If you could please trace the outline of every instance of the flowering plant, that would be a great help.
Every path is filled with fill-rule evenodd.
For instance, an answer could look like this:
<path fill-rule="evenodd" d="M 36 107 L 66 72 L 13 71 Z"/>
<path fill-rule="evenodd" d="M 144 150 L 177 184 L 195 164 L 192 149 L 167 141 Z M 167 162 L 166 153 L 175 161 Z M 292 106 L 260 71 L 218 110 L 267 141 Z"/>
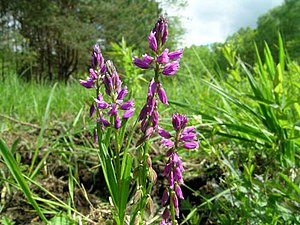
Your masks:
<path fill-rule="evenodd" d="M 99 46 L 95 45 L 93 51 L 91 61 L 91 68 L 89 71 L 89 77 L 85 80 L 80 80 L 81 85 L 87 88 L 96 90 L 96 94 L 93 98 L 90 108 L 90 118 L 96 114 L 96 120 L 95 143 L 97 140 L 99 147 L 99 157 L 106 181 L 115 209 L 114 217 L 117 224 L 125 224 L 125 212 L 129 197 L 130 184 L 134 179 L 136 188 L 133 198 L 134 204 L 131 210 L 129 223 L 137 225 L 141 223 L 144 219 L 144 212 L 146 208 L 152 215 L 154 206 L 151 196 L 152 185 L 156 183 L 157 175 L 152 166 L 152 162 L 149 152 L 149 139 L 152 134 L 156 132 L 163 137 L 162 144 L 170 149 L 167 152 L 168 162 L 163 173 L 169 179 L 169 187 L 164 193 L 162 201 L 165 206 L 170 196 L 171 199 L 170 207 L 165 207 L 161 224 L 176 224 L 175 215 L 179 216 L 178 198 L 182 200 L 183 196 L 180 186 L 183 181 L 181 174 L 184 170 L 180 159 L 177 150 L 181 147 L 188 149 L 193 149 L 198 147 L 198 143 L 196 139 L 197 134 L 194 128 L 185 128 L 188 119 L 183 115 L 179 114 L 174 114 L 172 120 L 176 135 L 172 135 L 159 126 L 159 116 L 158 107 L 159 101 L 165 105 L 169 105 L 167 96 L 160 80 L 161 75 L 168 76 L 172 76 L 178 71 L 180 63 L 180 59 L 183 53 L 183 49 L 171 52 L 167 48 L 163 49 L 168 37 L 168 20 L 164 17 L 160 17 L 151 31 L 148 37 L 149 47 L 153 53 L 143 55 L 142 58 L 133 57 L 133 64 L 142 69 L 154 70 L 154 77 L 149 81 L 147 98 L 145 103 L 140 112 L 137 120 L 141 122 L 141 127 L 142 135 L 138 140 L 136 146 L 139 149 L 137 157 L 138 165 L 133 171 L 137 171 L 137 176 L 132 177 L 132 157 L 128 152 L 129 146 L 134 129 L 133 128 L 125 146 L 124 143 L 124 138 L 127 121 L 135 113 L 134 99 L 124 100 L 128 94 L 127 86 L 123 86 L 120 78 L 112 62 L 104 60 Z M 101 91 L 103 86 L 105 91 Z M 102 95 L 106 92 L 106 96 Z"/>

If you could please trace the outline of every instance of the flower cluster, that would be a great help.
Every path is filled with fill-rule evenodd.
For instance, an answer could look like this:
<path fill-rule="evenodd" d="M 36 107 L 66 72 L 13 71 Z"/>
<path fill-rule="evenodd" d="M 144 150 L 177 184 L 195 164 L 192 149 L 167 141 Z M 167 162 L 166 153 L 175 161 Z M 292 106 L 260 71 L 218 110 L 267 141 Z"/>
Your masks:
<path fill-rule="evenodd" d="M 90 108 L 90 117 L 92 117 L 97 107 L 98 111 L 96 120 L 100 125 L 101 129 L 112 125 L 118 130 L 121 126 L 121 118 L 126 120 L 132 116 L 135 110 L 134 105 L 134 99 L 124 102 L 124 98 L 128 93 L 127 86 L 122 87 L 122 82 L 112 62 L 108 60 L 105 64 L 104 59 L 101 53 L 99 45 L 95 45 L 93 49 L 91 60 L 90 76 L 85 80 L 80 80 L 81 85 L 87 88 L 96 88 L 98 95 L 94 100 Z M 106 93 L 110 99 L 110 103 L 106 102 L 103 97 L 99 90 L 99 89 L 102 84 L 104 84 Z M 104 110 L 107 110 L 107 115 L 113 119 L 107 120 L 104 116 Z M 123 110 L 124 112 L 121 117 L 119 114 L 120 110 Z"/>
<path fill-rule="evenodd" d="M 152 56 L 145 54 L 143 55 L 142 59 L 134 57 L 133 64 L 140 68 L 145 69 L 154 69 L 155 73 L 155 77 L 149 83 L 147 100 L 145 105 L 140 112 L 139 119 L 142 123 L 141 128 L 144 135 L 139 141 L 139 143 L 142 143 L 150 137 L 153 132 L 158 128 L 158 117 L 159 115 L 157 110 L 158 104 L 157 97 L 163 104 L 168 105 L 168 101 L 167 96 L 163 88 L 161 83 L 159 81 L 159 77 L 161 74 L 169 76 L 169 75 L 173 75 L 178 71 L 179 67 L 180 58 L 182 57 L 183 49 L 172 52 L 169 52 L 169 49 L 164 49 L 162 52 L 162 48 L 167 40 L 168 34 L 168 23 L 166 18 L 160 17 L 151 31 L 148 37 L 149 47 L 155 54 Z"/>
<path fill-rule="evenodd" d="M 188 121 L 187 117 L 181 114 L 173 114 L 172 118 L 172 122 L 175 132 L 175 136 L 173 136 L 168 132 L 161 128 L 159 128 L 158 134 L 164 139 L 160 142 L 165 146 L 169 148 L 166 154 L 168 160 L 163 173 L 163 176 L 168 177 L 169 184 L 167 189 L 163 192 L 162 203 L 164 207 L 170 198 L 171 208 L 166 207 L 163 214 L 163 219 L 160 224 L 161 225 L 170 224 L 171 214 L 173 214 L 179 217 L 179 212 L 178 199 L 184 199 L 182 191 L 180 186 L 183 182 L 182 172 L 184 172 L 184 168 L 177 152 L 178 149 L 182 147 L 188 149 L 193 149 L 198 148 L 197 133 L 194 127 L 189 127 L 185 128 Z M 174 218 L 171 220 L 174 221 Z"/>
<path fill-rule="evenodd" d="M 91 60 L 91 67 L 89 70 L 89 78 L 88 76 L 87 80 L 80 80 L 80 84 L 86 88 L 94 88 L 97 80 L 102 77 L 103 73 L 104 75 L 106 71 L 106 65 L 105 67 L 104 59 L 101 52 L 100 48 L 98 44 L 96 44 L 93 49 Z"/>

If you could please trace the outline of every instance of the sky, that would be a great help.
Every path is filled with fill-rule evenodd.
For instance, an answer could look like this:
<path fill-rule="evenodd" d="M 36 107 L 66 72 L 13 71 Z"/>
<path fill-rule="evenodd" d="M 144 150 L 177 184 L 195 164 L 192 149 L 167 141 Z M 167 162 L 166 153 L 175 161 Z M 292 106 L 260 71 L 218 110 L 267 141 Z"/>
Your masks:
<path fill-rule="evenodd" d="M 266 13 L 269 9 L 282 4 L 285 0 L 187 0 L 188 5 L 183 10 L 177 11 L 172 8 L 166 12 L 171 15 L 181 16 L 183 24 L 187 32 L 183 40 L 183 46 L 199 45 L 203 45 L 215 42 L 224 42 L 227 36 L 228 36 L 239 30 L 240 28 L 249 26 L 253 28 L 256 27 L 256 21 L 260 15 Z"/>

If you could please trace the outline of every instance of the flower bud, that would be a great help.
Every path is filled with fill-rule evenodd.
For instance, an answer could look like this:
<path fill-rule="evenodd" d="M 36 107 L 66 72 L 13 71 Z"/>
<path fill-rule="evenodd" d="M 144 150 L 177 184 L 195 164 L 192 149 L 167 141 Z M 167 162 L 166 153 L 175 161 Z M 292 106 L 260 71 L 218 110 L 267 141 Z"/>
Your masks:
<path fill-rule="evenodd" d="M 168 57 L 172 60 L 180 59 L 182 56 L 184 49 L 182 49 L 172 52 L 171 51 L 168 55 Z"/>
<path fill-rule="evenodd" d="M 159 82 L 158 89 L 158 95 L 161 102 L 166 105 L 169 105 L 167 97 L 165 91 L 162 87 L 160 83 Z"/>
<path fill-rule="evenodd" d="M 133 61 L 133 64 L 142 69 L 149 69 L 151 66 L 145 61 L 141 59 L 135 57 Z"/>
<path fill-rule="evenodd" d="M 164 70 L 163 68 L 162 74 L 167 75 L 173 75 L 178 71 L 179 67 L 179 61 L 174 61 L 172 62 L 171 62 L 165 65 Z"/>
<path fill-rule="evenodd" d="M 118 93 L 117 99 L 121 100 L 125 99 L 124 98 L 128 93 L 127 86 L 123 86 L 125 87 Z"/>
<path fill-rule="evenodd" d="M 198 141 L 193 141 L 195 142 L 186 142 L 183 146 L 184 148 L 189 149 L 194 149 L 199 147 L 199 145 Z"/>
<path fill-rule="evenodd" d="M 157 52 L 157 46 L 158 48 L 157 44 L 157 41 L 155 35 L 156 34 L 152 31 L 151 31 L 148 37 L 149 48 L 153 50 L 155 52 Z"/>
<path fill-rule="evenodd" d="M 128 110 L 123 114 L 122 118 L 124 119 L 128 119 L 133 116 L 133 114 L 135 110 L 135 108 L 131 108 L 133 109 Z"/>
<path fill-rule="evenodd" d="M 153 168 L 151 167 L 150 166 L 148 173 L 148 177 L 150 181 L 154 184 L 156 183 L 157 179 L 157 174 Z"/>
<path fill-rule="evenodd" d="M 162 203 L 163 207 L 168 201 L 169 197 L 169 191 L 167 190 L 166 189 L 163 193 L 162 199 Z"/>
<path fill-rule="evenodd" d="M 134 105 L 134 99 L 132 99 L 124 103 L 123 104 L 120 108 L 123 110 L 127 110 L 133 107 Z"/>
<path fill-rule="evenodd" d="M 93 116 L 95 111 L 95 107 L 93 103 L 92 103 L 90 107 L 89 114 L 90 118 L 91 117 Z"/>
<path fill-rule="evenodd" d="M 117 129 L 119 129 L 121 126 L 121 122 L 119 117 L 117 116 L 115 120 L 114 128 L 115 127 Z"/>
<path fill-rule="evenodd" d="M 159 127 L 158 130 L 158 134 L 162 137 L 168 139 L 172 137 L 170 133 L 163 129 L 164 128 Z"/>
<path fill-rule="evenodd" d="M 157 59 L 156 61 L 160 64 L 164 64 L 169 62 L 169 58 L 168 54 L 169 50 L 167 49 L 165 49 Z"/>
<path fill-rule="evenodd" d="M 148 211 L 150 215 L 153 215 L 154 213 L 154 204 L 152 199 L 150 195 L 149 194 L 146 200 L 146 203 L 145 207 L 147 211 Z"/>

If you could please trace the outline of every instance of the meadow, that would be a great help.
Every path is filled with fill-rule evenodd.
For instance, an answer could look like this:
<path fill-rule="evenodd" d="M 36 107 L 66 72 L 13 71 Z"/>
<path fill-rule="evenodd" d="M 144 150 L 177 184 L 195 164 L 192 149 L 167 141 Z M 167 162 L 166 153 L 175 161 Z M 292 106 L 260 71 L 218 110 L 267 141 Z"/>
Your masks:
<path fill-rule="evenodd" d="M 160 125 L 170 128 L 172 114 L 176 112 L 185 114 L 189 120 L 189 124 L 195 126 L 200 143 L 199 148 L 191 150 L 182 148 L 178 150 L 185 169 L 182 191 L 185 198 L 180 203 L 179 224 L 299 224 L 300 190 L 299 164 L 300 148 L 300 99 L 299 90 L 300 66 L 287 56 L 280 37 L 278 51 L 272 53 L 266 44 L 262 56 L 257 51 L 255 63 L 251 66 L 244 62 L 232 52 L 229 45 L 225 51 L 225 57 L 229 64 L 227 71 L 210 71 L 195 49 L 182 57 L 180 71 L 173 77 L 161 77 L 169 102 L 169 106 L 159 105 Z M 93 142 L 94 122 L 88 115 L 89 106 L 88 101 L 94 93 L 83 88 L 77 79 L 70 80 L 68 84 L 45 81 L 41 83 L 23 81 L 14 74 L 10 74 L 0 83 L 1 157 L 0 165 L 1 177 L 0 183 L 1 195 L 1 223 L 6 225 L 13 224 L 54 224 L 115 224 L 114 206 L 105 182 L 106 177 L 103 171 L 103 164 L 99 163 L 98 144 Z M 131 49 L 127 48 L 119 53 L 124 56 L 118 63 L 124 69 L 121 75 L 133 94 L 136 111 L 127 124 L 129 130 L 125 137 L 133 136 L 128 148 L 133 164 L 138 154 L 136 144 L 141 134 L 140 125 L 135 123 L 140 110 L 143 106 L 150 74 L 131 65 Z M 164 189 L 167 185 L 162 175 L 163 171 L 165 150 L 160 143 L 161 138 L 156 133 L 150 137 L 149 152 L 152 159 L 152 166 L 157 174 L 157 181 L 152 188 L 153 209 L 144 215 L 149 224 L 160 224 L 162 211 L 160 199 Z M 134 170 L 128 176 L 130 177 L 127 208 L 125 214 L 129 215 L 135 196 Z M 202 70 L 195 71 L 195 64 Z"/>

